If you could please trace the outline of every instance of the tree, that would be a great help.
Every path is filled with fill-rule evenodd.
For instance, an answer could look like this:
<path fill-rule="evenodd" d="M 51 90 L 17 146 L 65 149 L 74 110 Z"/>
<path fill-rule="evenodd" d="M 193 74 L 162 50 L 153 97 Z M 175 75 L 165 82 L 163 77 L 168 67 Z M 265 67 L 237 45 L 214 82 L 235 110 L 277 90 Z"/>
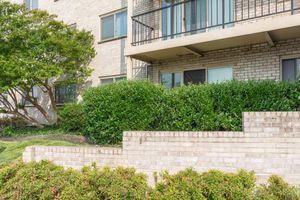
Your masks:
<path fill-rule="evenodd" d="M 88 66 L 91 60 L 95 55 L 95 51 L 93 47 L 94 38 L 90 32 L 83 30 L 72 29 L 69 25 L 57 20 L 55 15 L 50 15 L 46 11 L 36 10 L 28 11 L 24 6 L 0 1 L 0 102 L 3 106 L 3 112 L 15 115 L 22 118 L 27 122 L 37 124 L 37 122 L 28 112 L 27 108 L 20 104 L 20 97 L 30 103 L 41 113 L 49 124 L 54 124 L 57 119 L 50 116 L 49 110 L 57 114 L 57 109 L 53 90 L 53 86 L 56 80 L 60 78 L 60 84 L 78 84 L 83 83 L 92 71 Z M 48 109 L 31 94 L 33 87 L 39 87 L 48 98 L 49 102 Z"/>

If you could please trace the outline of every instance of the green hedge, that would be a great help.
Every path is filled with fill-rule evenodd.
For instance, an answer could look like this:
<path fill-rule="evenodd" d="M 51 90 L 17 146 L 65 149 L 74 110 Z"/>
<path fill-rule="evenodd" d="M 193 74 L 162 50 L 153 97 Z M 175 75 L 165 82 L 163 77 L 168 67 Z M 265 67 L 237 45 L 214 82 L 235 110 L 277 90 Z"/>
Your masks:
<path fill-rule="evenodd" d="M 68 169 L 54 165 L 47 161 L 25 164 L 21 162 L 18 163 L 0 167 L 0 199 L 14 200 L 17 199 L 66 200 L 70 199 L 75 200 L 83 199 L 90 200 L 96 200 L 100 199 L 111 200 L 142 200 L 146 199 L 153 200 L 236 200 L 300 200 L 300 195 L 299 190 L 290 186 L 279 177 L 275 176 L 271 177 L 266 185 L 255 186 L 255 176 L 253 172 L 241 171 L 237 173 L 225 173 L 215 170 L 203 173 L 199 173 L 191 169 L 187 169 L 171 176 L 168 172 L 163 172 L 159 182 L 151 188 L 147 183 L 146 175 L 140 173 L 136 173 L 134 169 L 124 168 L 120 167 L 114 170 L 107 168 L 100 170 L 95 167 L 85 167 L 80 171 Z"/>
<path fill-rule="evenodd" d="M 85 126 L 86 126 L 86 120 L 84 111 L 83 106 L 81 103 L 75 104 L 66 104 L 63 108 L 59 110 L 59 126 L 64 130 L 68 132 L 81 132 L 83 131 Z"/>
<path fill-rule="evenodd" d="M 158 85 L 143 81 L 124 81 L 119 83 L 90 89 L 83 95 L 84 101 L 83 100 L 84 109 L 87 120 L 87 124 L 85 132 L 92 142 L 103 144 L 113 144 L 122 142 L 122 135 L 123 131 L 149 131 L 153 130 L 170 131 L 239 131 L 242 129 L 242 112 L 247 111 L 294 111 L 299 109 L 300 101 L 300 83 L 292 84 L 286 82 L 266 81 L 233 81 L 220 84 L 200 85 L 191 85 L 169 90 L 165 89 Z"/>
<path fill-rule="evenodd" d="M 117 83 L 95 88 L 88 89 L 84 94 L 83 97 L 84 108 L 87 120 L 86 132 L 91 141 L 101 144 L 113 144 L 121 142 L 122 138 L 122 132 L 126 130 L 128 131 L 133 130 L 139 131 L 152 129 L 152 127 L 156 122 L 164 92 L 163 88 L 154 85 L 148 82 L 121 81 Z"/>

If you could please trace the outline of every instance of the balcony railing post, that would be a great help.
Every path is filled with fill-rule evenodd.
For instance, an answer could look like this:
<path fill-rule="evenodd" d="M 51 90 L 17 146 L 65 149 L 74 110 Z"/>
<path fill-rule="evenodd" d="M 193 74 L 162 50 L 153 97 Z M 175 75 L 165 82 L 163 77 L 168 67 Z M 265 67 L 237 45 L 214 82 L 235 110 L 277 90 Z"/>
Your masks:
<path fill-rule="evenodd" d="M 224 30 L 225 27 L 225 0 L 222 0 L 222 26 Z"/>

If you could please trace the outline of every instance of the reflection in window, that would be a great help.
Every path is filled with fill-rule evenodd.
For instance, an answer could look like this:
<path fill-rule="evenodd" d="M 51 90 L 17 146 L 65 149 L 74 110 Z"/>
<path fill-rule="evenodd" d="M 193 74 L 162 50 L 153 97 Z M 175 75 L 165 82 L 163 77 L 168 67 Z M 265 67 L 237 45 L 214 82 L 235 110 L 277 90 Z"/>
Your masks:
<path fill-rule="evenodd" d="M 179 72 L 175 73 L 162 73 L 161 78 L 161 84 L 165 86 L 165 87 L 170 89 L 176 87 L 180 87 L 181 85 L 182 74 Z"/>
<path fill-rule="evenodd" d="M 226 67 L 222 68 L 216 68 L 208 69 L 208 83 L 220 83 L 225 81 L 232 80 L 233 78 L 233 71 L 231 67 Z"/>
<path fill-rule="evenodd" d="M 100 79 L 101 85 L 105 85 L 114 83 L 124 80 L 128 79 L 127 78 L 126 76 L 120 76 L 122 77 L 118 77 L 106 78 Z"/>
<path fill-rule="evenodd" d="M 76 101 L 76 85 L 67 85 L 65 86 L 55 86 L 55 95 L 56 103 L 60 104 L 67 103 L 71 103 Z"/>
<path fill-rule="evenodd" d="M 121 11 L 105 17 L 101 18 L 101 40 L 104 40 L 116 38 L 124 36 L 128 35 L 127 34 L 127 11 Z"/>
<path fill-rule="evenodd" d="M 295 84 L 296 80 L 300 78 L 300 59 L 287 59 L 282 61 L 282 80 L 287 81 L 289 81 Z"/>
<path fill-rule="evenodd" d="M 26 8 L 30 10 L 37 9 L 38 9 L 38 0 L 25 0 L 25 4 Z"/>

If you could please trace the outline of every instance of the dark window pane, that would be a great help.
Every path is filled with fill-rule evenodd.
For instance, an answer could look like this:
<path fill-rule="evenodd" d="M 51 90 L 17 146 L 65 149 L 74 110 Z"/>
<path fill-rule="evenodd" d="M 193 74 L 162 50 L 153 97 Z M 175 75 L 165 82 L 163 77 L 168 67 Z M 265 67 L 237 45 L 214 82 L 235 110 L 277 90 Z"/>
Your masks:
<path fill-rule="evenodd" d="M 55 87 L 55 93 L 56 103 L 66 103 L 75 102 L 76 100 L 76 85 L 69 85 L 67 86 L 59 86 Z"/>
<path fill-rule="evenodd" d="M 296 81 L 296 63 L 295 59 L 291 59 L 287 60 L 283 60 L 282 67 L 282 79 L 285 81 L 289 81 L 293 83 Z"/>
<path fill-rule="evenodd" d="M 199 70 L 185 71 L 184 74 L 184 84 L 186 85 L 190 83 L 195 84 L 201 84 L 205 82 L 206 71 L 205 69 L 201 69 Z"/>

